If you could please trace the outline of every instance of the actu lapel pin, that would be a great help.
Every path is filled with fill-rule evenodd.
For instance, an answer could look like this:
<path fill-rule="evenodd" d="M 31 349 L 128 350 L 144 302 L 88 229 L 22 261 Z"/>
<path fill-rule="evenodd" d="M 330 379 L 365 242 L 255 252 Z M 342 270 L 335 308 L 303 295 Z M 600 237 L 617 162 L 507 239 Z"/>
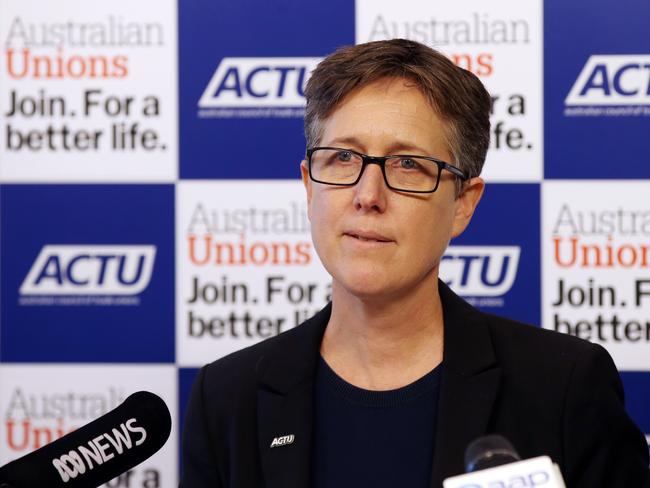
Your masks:
<path fill-rule="evenodd" d="M 291 435 L 287 435 L 274 438 L 270 446 L 271 448 L 285 446 L 293 443 L 295 438 L 294 434 L 289 434 Z"/>

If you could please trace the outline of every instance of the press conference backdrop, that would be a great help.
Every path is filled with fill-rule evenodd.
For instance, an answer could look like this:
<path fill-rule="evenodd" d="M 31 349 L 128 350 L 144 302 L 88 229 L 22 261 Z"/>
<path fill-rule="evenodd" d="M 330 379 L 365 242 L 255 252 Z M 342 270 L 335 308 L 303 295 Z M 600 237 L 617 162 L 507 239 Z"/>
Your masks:
<path fill-rule="evenodd" d="M 304 85 L 317 61 L 338 46 L 395 37 L 410 38 L 440 49 L 456 63 L 479 76 L 494 97 L 490 149 L 484 173 L 488 187 L 470 229 L 452 243 L 440 267 L 443 278 L 478 308 L 600 343 L 610 351 L 625 381 L 627 409 L 646 434 L 650 434 L 650 82 L 650 4 L 641 0 L 516 0 L 404 1 L 226 0 L 70 1 L 0 0 L 0 200 L 1 204 L 0 465 L 33 450 L 115 407 L 134 390 L 147 389 L 165 398 L 175 422 L 171 439 L 163 450 L 109 487 L 171 487 L 177 485 L 180 425 L 191 383 L 199 366 L 295 326 L 327 303 L 331 286 L 311 243 L 298 165 L 305 151 L 302 129 Z"/>

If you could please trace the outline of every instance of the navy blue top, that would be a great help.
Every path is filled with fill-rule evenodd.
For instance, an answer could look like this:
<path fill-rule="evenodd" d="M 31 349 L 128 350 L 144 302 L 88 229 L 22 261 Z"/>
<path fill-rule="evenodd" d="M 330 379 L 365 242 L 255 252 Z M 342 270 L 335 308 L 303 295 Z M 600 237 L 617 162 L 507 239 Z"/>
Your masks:
<path fill-rule="evenodd" d="M 314 442 L 312 465 L 312 488 L 349 488 L 369 487 L 378 488 L 389 487 L 430 488 L 436 426 L 437 406 L 441 365 L 415 382 L 398 389 L 386 391 L 372 391 L 355 387 L 338 376 L 321 357 L 317 368 L 315 394 Z"/>

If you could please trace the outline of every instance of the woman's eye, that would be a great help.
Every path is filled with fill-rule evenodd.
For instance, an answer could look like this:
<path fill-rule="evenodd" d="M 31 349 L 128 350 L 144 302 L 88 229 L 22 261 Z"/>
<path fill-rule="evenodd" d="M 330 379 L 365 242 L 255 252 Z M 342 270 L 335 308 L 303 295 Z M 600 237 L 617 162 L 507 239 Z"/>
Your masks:
<path fill-rule="evenodd" d="M 405 158 L 400 160 L 400 167 L 403 169 L 415 169 L 419 166 L 417 162 L 413 159 L 407 158 Z"/>
<path fill-rule="evenodd" d="M 340 151 L 338 154 L 338 159 L 339 161 L 348 162 L 352 159 L 352 153 L 348 151 Z"/>

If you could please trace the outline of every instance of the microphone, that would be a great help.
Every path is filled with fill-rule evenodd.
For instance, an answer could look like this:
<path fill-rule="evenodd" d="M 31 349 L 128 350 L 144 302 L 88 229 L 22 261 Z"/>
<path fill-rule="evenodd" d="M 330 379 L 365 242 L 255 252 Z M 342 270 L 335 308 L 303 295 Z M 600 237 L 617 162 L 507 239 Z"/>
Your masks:
<path fill-rule="evenodd" d="M 466 474 L 451 477 L 444 480 L 442 488 L 487 488 L 501 486 L 531 486 L 543 486 L 547 488 L 566 488 L 558 466 L 547 456 L 540 456 L 530 459 L 522 460 L 510 442 L 500 435 L 489 435 L 477 439 L 469 444 L 465 452 L 465 460 Z"/>
<path fill-rule="evenodd" d="M 510 442 L 502 436 L 497 434 L 492 434 L 477 439 L 470 443 L 466 449 L 465 454 L 465 469 L 467 473 L 514 462 L 521 460 L 521 459 Z"/>
<path fill-rule="evenodd" d="M 94 488 L 109 481 L 144 461 L 160 449 L 168 439 L 171 429 L 171 416 L 167 407 L 161 398 L 151 392 L 141 391 L 131 395 L 118 407 L 84 426 L 37 450 L 11 462 L 0 468 L 0 488 Z"/>

